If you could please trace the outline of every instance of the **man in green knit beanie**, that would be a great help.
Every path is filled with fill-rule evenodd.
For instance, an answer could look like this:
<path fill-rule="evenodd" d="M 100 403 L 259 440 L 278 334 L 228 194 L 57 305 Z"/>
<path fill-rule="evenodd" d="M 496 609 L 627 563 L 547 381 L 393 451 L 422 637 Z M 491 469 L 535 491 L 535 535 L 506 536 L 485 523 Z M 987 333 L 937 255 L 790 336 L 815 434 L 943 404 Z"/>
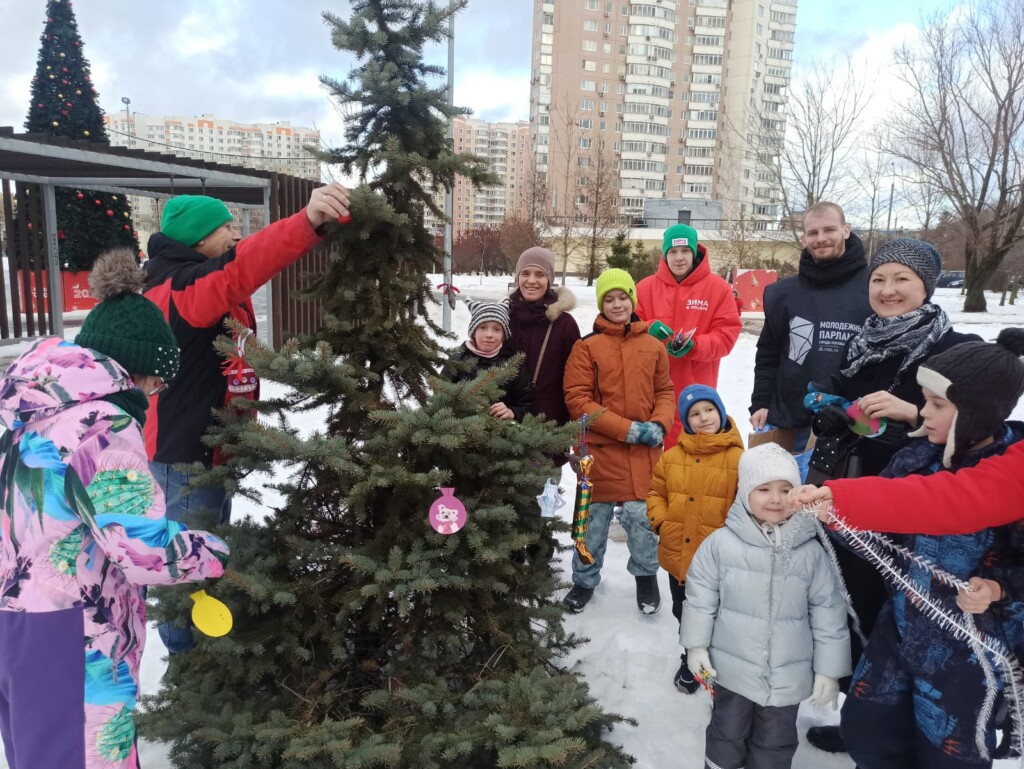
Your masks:
<path fill-rule="evenodd" d="M 202 438 L 214 420 L 214 412 L 238 397 L 259 397 L 258 382 L 251 368 L 230 367 L 226 377 L 223 359 L 214 348 L 216 338 L 232 331 L 226 323 L 231 319 L 254 333 L 257 328 L 250 295 L 322 241 L 324 223 L 335 220 L 345 221 L 349 215 L 349 193 L 341 184 L 333 183 L 314 190 L 305 209 L 242 239 L 230 211 L 221 200 L 201 195 L 179 195 L 164 204 L 160 231 L 148 240 L 149 260 L 145 267 L 148 278 L 146 294 L 163 312 L 181 349 L 181 370 L 164 393 L 151 399 L 145 431 L 151 469 L 166 494 L 168 517 L 191 524 L 199 511 L 213 512 L 222 523 L 230 520 L 230 499 L 222 487 L 189 486 L 190 476 L 174 468 L 179 463 L 201 463 L 208 466 L 224 461 L 220 451 L 204 444 Z M 163 625 L 159 631 L 170 653 L 187 652 L 193 643 L 190 629 Z"/>

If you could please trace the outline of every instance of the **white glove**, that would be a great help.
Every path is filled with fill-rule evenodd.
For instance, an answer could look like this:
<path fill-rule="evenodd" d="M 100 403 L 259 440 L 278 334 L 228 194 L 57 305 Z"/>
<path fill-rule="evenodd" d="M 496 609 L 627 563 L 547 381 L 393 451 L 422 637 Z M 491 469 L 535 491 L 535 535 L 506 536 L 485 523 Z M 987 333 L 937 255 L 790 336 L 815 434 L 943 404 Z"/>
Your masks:
<path fill-rule="evenodd" d="M 696 647 L 691 649 L 687 649 L 687 664 L 690 671 L 695 677 L 705 678 L 709 676 L 713 678 L 717 676 L 717 673 L 711 665 L 709 654 L 707 648 L 701 647 Z M 704 671 L 702 674 L 702 667 Z"/>
<path fill-rule="evenodd" d="M 820 674 L 815 674 L 814 677 L 812 695 L 811 700 L 813 705 L 817 707 L 823 707 L 827 705 L 831 705 L 832 710 L 837 710 L 838 706 L 839 683 L 837 679 Z"/>

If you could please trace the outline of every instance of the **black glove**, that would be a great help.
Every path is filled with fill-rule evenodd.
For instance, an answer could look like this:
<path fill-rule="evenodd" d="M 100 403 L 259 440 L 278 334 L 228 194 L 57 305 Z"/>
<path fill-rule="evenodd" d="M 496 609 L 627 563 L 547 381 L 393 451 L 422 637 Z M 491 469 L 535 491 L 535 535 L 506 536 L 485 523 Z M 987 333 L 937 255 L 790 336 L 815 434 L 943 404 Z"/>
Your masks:
<path fill-rule="evenodd" d="M 855 420 L 851 417 L 841 408 L 833 403 L 823 407 L 815 417 L 813 423 L 813 430 L 816 435 L 829 437 L 838 435 L 847 430 L 849 426 L 854 424 Z"/>

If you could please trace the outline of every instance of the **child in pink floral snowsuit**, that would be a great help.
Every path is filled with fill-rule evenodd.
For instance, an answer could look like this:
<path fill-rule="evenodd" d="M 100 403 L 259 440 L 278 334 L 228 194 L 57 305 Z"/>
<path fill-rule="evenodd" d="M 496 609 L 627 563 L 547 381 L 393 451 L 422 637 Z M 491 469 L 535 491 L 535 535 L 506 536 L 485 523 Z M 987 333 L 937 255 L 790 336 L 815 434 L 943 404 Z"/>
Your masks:
<path fill-rule="evenodd" d="M 176 373 L 178 357 L 174 339 L 158 308 L 138 294 L 132 281 L 115 295 L 103 281 L 111 272 L 109 261 L 129 279 L 136 270 L 133 255 L 125 251 L 98 261 L 100 305 L 90 313 L 75 344 L 53 337 L 38 342 L 8 368 L 0 385 L 0 421 L 6 429 L 0 436 L 0 732 L 10 769 L 134 769 L 138 766 L 132 712 L 139 694 L 139 669 L 145 642 L 145 586 L 187 582 L 222 576 L 229 549 L 223 541 L 205 532 L 192 531 L 164 517 L 164 497 L 149 471 L 142 432 L 147 395 Z"/>

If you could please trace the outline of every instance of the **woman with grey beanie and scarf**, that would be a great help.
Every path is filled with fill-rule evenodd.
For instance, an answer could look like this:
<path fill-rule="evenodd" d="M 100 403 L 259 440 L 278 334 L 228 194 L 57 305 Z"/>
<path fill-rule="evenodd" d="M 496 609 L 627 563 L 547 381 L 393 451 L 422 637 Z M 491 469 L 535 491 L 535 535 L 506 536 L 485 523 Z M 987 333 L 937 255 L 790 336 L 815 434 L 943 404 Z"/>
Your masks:
<path fill-rule="evenodd" d="M 894 454 L 908 442 L 908 434 L 919 426 L 924 399 L 917 381 L 917 368 L 931 357 L 961 342 L 982 341 L 978 335 L 955 332 L 945 311 L 931 301 L 941 266 L 941 257 L 934 247 L 918 239 L 900 238 L 884 243 L 869 264 L 869 301 L 872 311 L 860 332 L 848 341 L 840 373 L 827 389 L 851 402 L 857 402 L 866 416 L 886 419 L 885 431 L 875 437 L 861 436 L 848 429 L 853 420 L 839 406 L 828 406 L 817 414 L 812 424 L 817 440 L 807 481 L 819 485 L 827 479 L 879 475 Z M 838 548 L 840 564 L 864 638 L 869 637 L 876 618 L 888 594 L 883 581 L 873 568 L 854 554 Z M 854 667 L 862 650 L 857 633 L 851 636 Z M 818 735 L 809 733 L 811 744 L 818 744 Z"/>

